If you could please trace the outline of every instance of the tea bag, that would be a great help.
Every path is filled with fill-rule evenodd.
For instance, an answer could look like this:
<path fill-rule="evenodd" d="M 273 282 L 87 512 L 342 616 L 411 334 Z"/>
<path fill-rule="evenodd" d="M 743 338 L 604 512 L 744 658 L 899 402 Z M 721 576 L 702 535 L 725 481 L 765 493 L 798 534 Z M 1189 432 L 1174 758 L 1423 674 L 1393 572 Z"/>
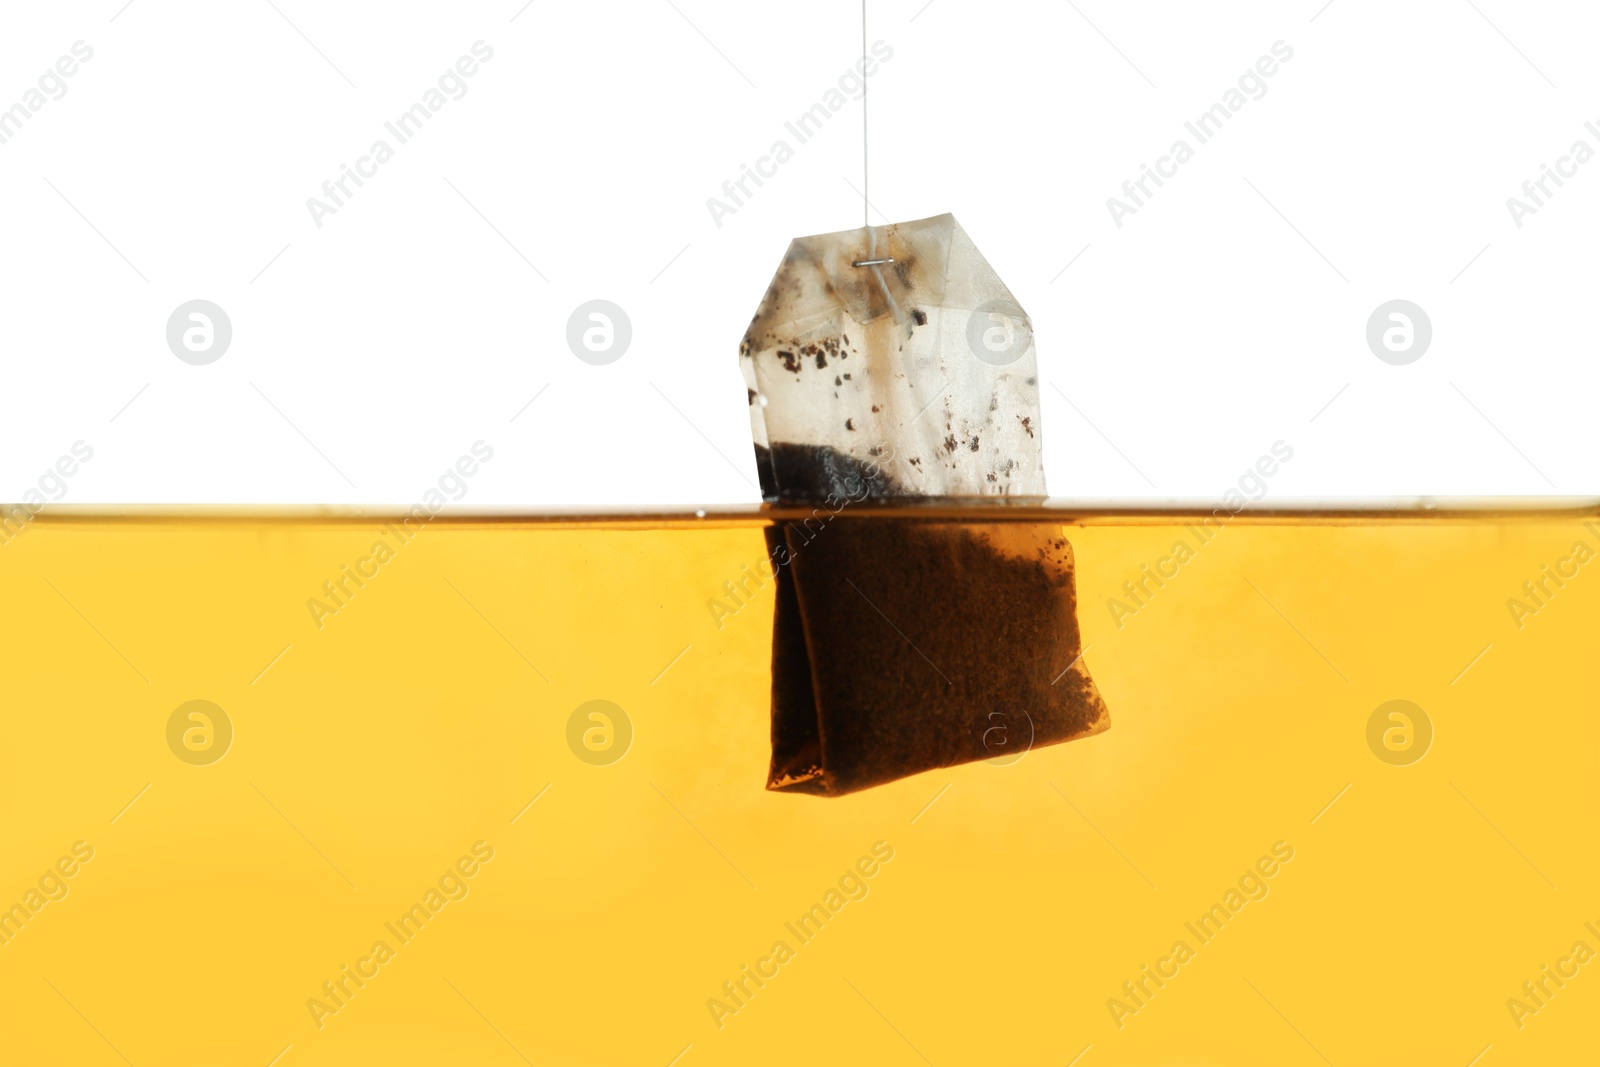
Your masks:
<path fill-rule="evenodd" d="M 848 513 L 853 505 L 1001 497 L 1026 505 L 1045 496 L 1032 323 L 952 215 L 798 239 L 791 245 L 740 348 L 764 497 L 783 505 L 809 505 L 810 515 L 767 528 L 767 543 L 778 586 L 773 651 L 771 789 L 838 795 L 930 769 L 974 760 L 1013 761 L 1032 747 L 1099 733 L 1109 726 L 1106 708 L 1084 666 L 1076 617 L 1072 550 L 1058 525 L 1019 521 L 961 523 L 898 515 L 865 517 Z"/>

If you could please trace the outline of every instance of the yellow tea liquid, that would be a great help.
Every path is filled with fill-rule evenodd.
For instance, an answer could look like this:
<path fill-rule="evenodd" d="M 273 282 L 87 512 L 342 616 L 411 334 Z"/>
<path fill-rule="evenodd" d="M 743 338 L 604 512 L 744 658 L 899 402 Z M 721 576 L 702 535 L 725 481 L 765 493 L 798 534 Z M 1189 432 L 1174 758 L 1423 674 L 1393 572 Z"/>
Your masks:
<path fill-rule="evenodd" d="M 0 1063 L 24 1065 L 783 1064 L 1561 1064 L 1592 1057 L 1600 1023 L 1600 854 L 1595 847 L 1600 518 L 1577 507 L 1534 512 L 1244 516 L 1202 529 L 1191 514 L 1096 515 L 1020 508 L 939 513 L 979 521 L 1059 522 L 1073 547 L 1085 663 L 1111 711 L 1108 733 L 1030 752 L 1020 730 L 1008 755 L 829 799 L 767 792 L 772 581 L 764 576 L 763 514 L 471 520 L 244 515 L 42 515 L 0 549 L 0 643 L 5 663 L 0 747 Z"/>

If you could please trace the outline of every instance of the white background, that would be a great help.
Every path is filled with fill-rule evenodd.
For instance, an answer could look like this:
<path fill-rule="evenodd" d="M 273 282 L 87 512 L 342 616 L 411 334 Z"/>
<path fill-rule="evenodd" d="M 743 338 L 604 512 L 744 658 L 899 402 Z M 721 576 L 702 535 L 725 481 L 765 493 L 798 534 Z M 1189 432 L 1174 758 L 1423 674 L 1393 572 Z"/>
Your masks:
<path fill-rule="evenodd" d="M 226 0 L 97 0 L 73 4 L 7 3 L 0 13 L 0 108 L 16 103 L 80 39 L 95 55 L 0 151 L 0 499 L 18 500 L 80 438 L 95 454 L 66 484 L 64 503 L 410 503 L 479 438 L 496 449 L 460 506 L 699 504 L 757 500 L 736 345 L 791 237 L 860 225 L 860 109 L 854 102 L 719 229 L 705 205 L 834 85 L 860 53 L 857 0 L 407 3 Z M 1274 496 L 1595 493 L 1595 258 L 1600 159 L 1583 168 L 1519 230 L 1505 201 L 1600 123 L 1599 12 L 1592 4 L 1453 0 L 1170 3 L 873 0 L 870 34 L 895 50 L 871 83 L 875 220 L 888 222 L 953 211 L 1032 316 L 1039 340 L 1047 472 L 1057 496 L 1215 498 L 1279 438 L 1296 450 L 1272 484 Z M 1158 156 L 1280 39 L 1295 51 L 1253 100 L 1120 230 L 1105 202 Z M 480 39 L 495 57 L 320 230 L 305 202 L 356 158 Z M 592 297 L 616 301 L 632 317 L 632 347 L 609 367 L 579 362 L 564 341 L 569 314 Z M 167 317 L 195 297 L 220 303 L 234 325 L 232 348 L 208 367 L 180 363 L 165 345 Z M 1433 320 L 1432 348 L 1408 367 L 1379 362 L 1364 341 L 1370 312 L 1394 297 L 1419 303 Z"/>

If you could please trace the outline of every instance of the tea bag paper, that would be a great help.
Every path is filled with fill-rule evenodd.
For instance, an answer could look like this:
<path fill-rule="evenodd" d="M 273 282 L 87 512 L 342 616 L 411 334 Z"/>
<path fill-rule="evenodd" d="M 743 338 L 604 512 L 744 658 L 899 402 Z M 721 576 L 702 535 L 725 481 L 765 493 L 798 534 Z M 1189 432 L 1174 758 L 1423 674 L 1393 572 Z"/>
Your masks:
<path fill-rule="evenodd" d="M 797 239 L 791 245 L 740 347 L 764 492 L 771 499 L 820 499 L 819 469 L 868 467 L 880 473 L 874 496 L 1044 496 L 1037 378 L 1031 322 L 952 214 L 911 222 Z M 853 263 L 892 260 L 860 268 Z"/>
<path fill-rule="evenodd" d="M 1010 763 L 1034 747 L 1101 732 L 1109 725 L 1105 707 L 1084 665 L 1077 621 L 1072 550 L 1059 525 L 1026 522 L 930 522 L 913 514 L 865 517 L 848 514 L 851 505 L 867 500 L 912 504 L 927 498 L 1007 498 L 1024 504 L 1045 496 L 1032 323 L 952 215 L 794 240 L 740 346 L 764 497 L 785 504 L 812 505 L 809 517 L 768 527 L 766 537 L 778 586 L 773 649 L 771 789 L 838 795 L 930 769 L 981 759 Z"/>

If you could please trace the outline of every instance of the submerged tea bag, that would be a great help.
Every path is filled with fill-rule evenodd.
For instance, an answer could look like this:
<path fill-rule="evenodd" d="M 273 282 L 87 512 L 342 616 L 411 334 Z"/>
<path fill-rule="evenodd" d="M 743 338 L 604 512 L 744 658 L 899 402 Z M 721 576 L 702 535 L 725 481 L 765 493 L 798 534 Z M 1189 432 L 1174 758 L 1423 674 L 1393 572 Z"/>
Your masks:
<path fill-rule="evenodd" d="M 764 497 L 779 504 L 809 506 L 809 514 L 767 528 L 767 542 L 778 586 L 773 651 L 771 789 L 838 795 L 926 770 L 979 759 L 1012 761 L 1030 748 L 1102 732 L 1109 725 L 1106 709 L 1084 666 L 1076 618 L 1072 551 L 1058 525 L 1019 521 L 964 523 L 917 518 L 914 507 L 889 517 L 850 515 L 855 504 L 998 497 L 1025 504 L 1045 496 L 1032 327 L 1006 287 L 951 215 L 794 240 L 740 348 Z"/>

